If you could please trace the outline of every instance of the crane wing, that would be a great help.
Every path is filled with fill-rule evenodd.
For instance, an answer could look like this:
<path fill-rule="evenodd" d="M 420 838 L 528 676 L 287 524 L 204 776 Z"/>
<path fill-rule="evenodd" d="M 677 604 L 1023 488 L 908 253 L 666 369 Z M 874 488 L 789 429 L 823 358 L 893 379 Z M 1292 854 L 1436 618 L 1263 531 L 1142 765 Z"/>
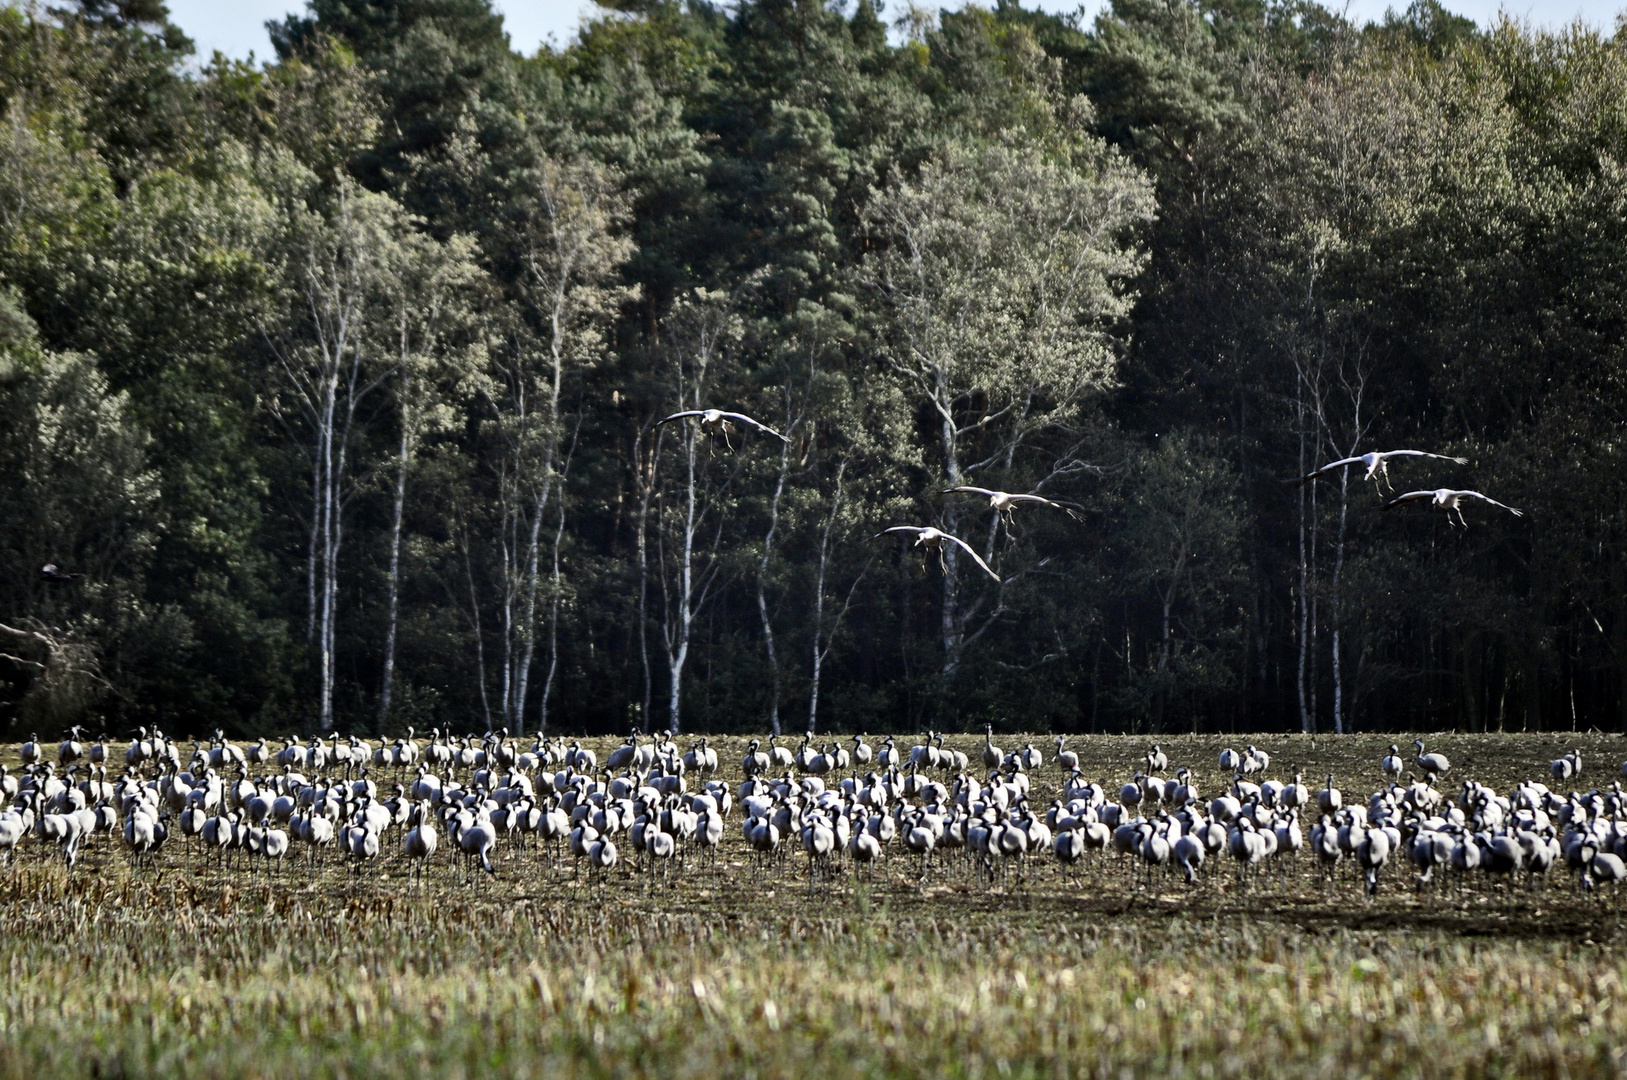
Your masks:
<path fill-rule="evenodd" d="M 1085 520 L 1080 512 L 1083 508 L 1075 504 L 1065 503 L 1034 494 L 1011 495 L 1012 501 L 1037 503 L 1051 508 L 1060 510 L 1076 521 Z"/>
<path fill-rule="evenodd" d="M 943 490 L 942 494 L 966 493 L 979 495 L 992 498 L 998 494 L 995 490 L 979 487 L 966 485 L 962 485 Z"/>
<path fill-rule="evenodd" d="M 1379 456 L 1386 459 L 1394 457 L 1421 457 L 1448 461 L 1461 465 L 1469 464 L 1467 458 L 1446 455 L 1416 450 L 1405 449 L 1385 452 Z"/>
<path fill-rule="evenodd" d="M 1506 510 L 1518 517 L 1524 517 L 1524 511 L 1509 506 L 1478 492 L 1472 491 L 1463 491 L 1462 495 L 1469 496 L 1480 500 L 1492 506 Z"/>
<path fill-rule="evenodd" d="M 924 531 L 922 527 L 900 526 L 894 526 L 883 530 L 871 538 L 872 540 L 881 538 L 887 535 L 897 533 L 907 533 L 918 534 Z"/>
<path fill-rule="evenodd" d="M 653 427 L 659 427 L 669 422 L 685 418 L 703 416 L 705 411 L 699 410 L 691 410 L 674 413 L 657 422 Z"/>
<path fill-rule="evenodd" d="M 1002 580 L 973 549 L 965 542 L 959 538 L 945 532 L 944 536 L 963 550 L 976 562 L 979 567 L 998 583 Z"/>
<path fill-rule="evenodd" d="M 741 422 L 762 432 L 778 438 L 783 442 L 788 442 L 787 437 L 751 417 L 741 413 L 731 412 L 725 412 L 720 415 L 726 418 Z"/>
<path fill-rule="evenodd" d="M 1065 509 L 1065 505 L 1043 496 L 1032 494 L 1013 494 L 1009 496 L 1013 502 L 1029 502 L 1041 504 L 1055 509 Z"/>
<path fill-rule="evenodd" d="M 1388 510 L 1400 504 L 1425 499 L 1433 499 L 1435 495 L 1435 490 L 1419 490 L 1403 494 L 1387 502 L 1381 506 L 1380 510 Z"/>
<path fill-rule="evenodd" d="M 1294 483 L 1301 484 L 1312 481 L 1336 469 L 1353 464 L 1363 463 L 1363 457 L 1348 457 L 1327 464 L 1297 479 Z"/>

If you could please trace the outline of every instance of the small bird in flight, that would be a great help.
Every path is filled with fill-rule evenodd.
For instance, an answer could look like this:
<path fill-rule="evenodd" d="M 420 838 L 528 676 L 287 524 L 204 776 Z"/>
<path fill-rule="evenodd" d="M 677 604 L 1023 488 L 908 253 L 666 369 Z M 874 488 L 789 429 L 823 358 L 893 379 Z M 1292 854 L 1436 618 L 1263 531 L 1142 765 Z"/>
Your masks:
<path fill-rule="evenodd" d="M 41 569 L 41 576 L 45 582 L 59 584 L 72 582 L 82 576 L 80 573 L 67 573 L 60 570 L 55 563 L 47 563 Z"/>
<path fill-rule="evenodd" d="M 1384 504 L 1381 509 L 1387 511 L 1400 504 L 1429 499 L 1433 505 L 1445 508 L 1448 512 L 1448 523 L 1452 524 L 1451 515 L 1455 513 L 1458 522 L 1466 528 L 1467 523 L 1462 514 L 1462 503 L 1467 499 L 1477 499 L 1497 508 L 1506 510 L 1518 517 L 1524 517 L 1524 511 L 1506 505 L 1483 494 L 1472 490 L 1437 489 L 1408 492 Z"/>
<path fill-rule="evenodd" d="M 659 427 L 669 422 L 685 418 L 696 417 L 702 430 L 713 436 L 721 435 L 732 451 L 732 445 L 729 436 L 740 431 L 743 425 L 773 436 L 784 442 L 789 442 L 785 436 L 745 414 L 714 409 L 680 411 L 665 417 L 654 426 Z"/>
<path fill-rule="evenodd" d="M 937 552 L 940 558 L 940 565 L 947 571 L 946 564 L 943 560 L 943 543 L 947 541 L 954 544 L 966 552 L 985 573 L 998 583 L 1002 580 L 971 547 L 959 538 L 934 527 L 895 526 L 884 530 L 871 539 L 878 539 L 889 534 L 910 533 L 917 535 L 913 546 Z"/>
<path fill-rule="evenodd" d="M 963 485 L 944 490 L 942 494 L 954 494 L 958 493 L 971 494 L 987 497 L 990 507 L 998 511 L 1009 525 L 1015 506 L 1024 503 L 1034 503 L 1061 510 L 1077 521 L 1082 521 L 1083 517 L 1074 507 L 1034 494 L 1018 494 L 972 486 Z"/>
<path fill-rule="evenodd" d="M 1466 458 L 1456 457 L 1415 450 L 1397 450 L 1385 452 L 1372 452 L 1331 462 L 1294 481 L 1297 485 L 1311 482 L 1346 466 L 1360 464 L 1366 467 L 1364 482 L 1380 478 L 1383 484 L 1388 484 L 1387 463 L 1390 458 L 1417 457 L 1445 460 L 1461 465 L 1469 463 Z"/>

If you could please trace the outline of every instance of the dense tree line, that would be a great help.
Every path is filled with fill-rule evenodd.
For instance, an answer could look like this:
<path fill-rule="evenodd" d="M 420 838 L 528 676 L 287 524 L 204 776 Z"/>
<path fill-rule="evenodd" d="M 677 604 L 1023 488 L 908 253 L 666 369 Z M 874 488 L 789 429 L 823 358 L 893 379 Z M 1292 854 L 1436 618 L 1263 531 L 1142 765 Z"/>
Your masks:
<path fill-rule="evenodd" d="M 1021 8 L 884 12 L 871 0 L 617 0 L 561 51 L 516 54 L 488 0 L 319 0 L 273 28 L 273 62 L 199 61 L 157 0 L 81 0 L 76 7 L 0 9 L 0 720 L 15 730 L 160 722 L 168 731 L 504 726 L 517 730 L 1006 727 L 1121 730 L 1627 727 L 1627 439 L 1627 37 L 1501 24 L 1483 32 L 1428 1 L 1359 27 L 1306 0 L 1119 0 L 1091 23 Z M 1359 467 L 1309 484 L 1285 483 L 1330 459 L 1406 445 L 1469 460 L 1392 462 L 1397 489 L 1472 486 L 1527 512 L 1387 512 Z M 926 557 L 876 533 L 891 524 L 936 525 L 966 541 L 994 576 L 951 545 Z M 783 434 L 720 433 L 665 415 L 709 406 L 741 411 Z M 1065 505 L 996 511 L 960 485 L 1042 494 Z"/>

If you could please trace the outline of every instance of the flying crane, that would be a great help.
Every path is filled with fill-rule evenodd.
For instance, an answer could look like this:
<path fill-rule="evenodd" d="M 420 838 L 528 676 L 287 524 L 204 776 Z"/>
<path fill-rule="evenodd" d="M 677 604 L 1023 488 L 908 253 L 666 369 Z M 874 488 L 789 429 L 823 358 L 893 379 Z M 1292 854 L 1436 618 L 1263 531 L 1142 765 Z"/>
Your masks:
<path fill-rule="evenodd" d="M 654 426 L 659 427 L 670 422 L 691 417 L 696 418 L 703 431 L 714 436 L 721 436 L 732 451 L 730 436 L 742 430 L 742 425 L 757 430 L 786 442 L 787 437 L 745 414 L 715 409 L 681 411 L 670 415 L 657 422 Z"/>
<path fill-rule="evenodd" d="M 1373 452 L 1345 458 L 1329 463 L 1298 479 L 1293 483 L 1302 484 L 1313 481 L 1350 465 L 1363 465 L 1366 469 L 1364 481 L 1380 479 L 1382 484 L 1388 484 L 1387 464 L 1391 458 L 1418 457 L 1449 461 L 1459 465 L 1467 464 L 1469 459 L 1410 449 L 1382 452 Z"/>
<path fill-rule="evenodd" d="M 966 552 L 985 573 L 998 583 L 1002 580 L 973 549 L 961 539 L 934 527 L 895 526 L 884 530 L 871 539 L 878 539 L 889 534 L 908 533 L 915 534 L 916 538 L 912 546 L 936 552 L 940 555 L 940 565 L 947 569 L 943 561 L 943 545 L 945 541 L 952 543 Z"/>

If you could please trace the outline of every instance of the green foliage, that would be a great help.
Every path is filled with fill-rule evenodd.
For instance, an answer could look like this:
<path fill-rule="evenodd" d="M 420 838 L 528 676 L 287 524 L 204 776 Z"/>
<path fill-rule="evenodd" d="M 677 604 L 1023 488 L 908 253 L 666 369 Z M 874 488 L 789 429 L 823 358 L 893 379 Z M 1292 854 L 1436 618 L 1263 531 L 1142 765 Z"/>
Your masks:
<path fill-rule="evenodd" d="M 1477 28 L 1473 20 L 1449 12 L 1436 0 L 1414 0 L 1403 13 L 1387 10 L 1383 23 L 1372 27 L 1370 33 L 1394 47 L 1410 47 L 1418 49 L 1436 60 L 1441 60 L 1458 48 L 1472 42 L 1477 35 Z"/>
<path fill-rule="evenodd" d="M 1169 724 L 1200 715 L 1205 704 L 1236 688 L 1237 673 L 1232 662 L 1244 626 L 1233 599 L 1239 590 L 1242 523 L 1236 481 L 1228 463 L 1210 447 L 1178 435 L 1159 439 L 1155 449 L 1133 456 L 1127 464 L 1120 514 L 1124 515 L 1105 563 L 1126 601 L 1154 616 L 1141 626 L 1126 626 L 1125 663 L 1130 676 L 1117 694 L 1120 707 L 1133 717 L 1144 718 L 1151 731 L 1167 731 Z"/>
<path fill-rule="evenodd" d="M 100 661 L 117 671 L 122 650 L 141 635 L 152 613 L 139 597 L 157 538 L 158 476 L 148 466 L 148 435 L 131 420 L 129 395 L 114 392 L 91 358 L 76 354 L 40 352 L 29 345 L 11 363 L 21 365 L 0 386 L 0 468 L 8 478 L 0 497 L 0 517 L 7 523 L 0 544 L 1 603 L 6 610 L 28 613 L 25 620 L 53 641 L 43 665 L 22 663 L 10 697 L 22 722 L 51 728 L 75 721 L 99 695 L 100 685 L 89 679 Z M 40 567 L 50 562 L 75 567 L 82 580 L 63 584 L 42 581 Z"/>
<path fill-rule="evenodd" d="M 9 466 L 48 479 L 14 486 L 0 619 L 52 627 L 94 659 L 105 686 L 60 704 L 114 725 L 161 717 L 172 727 L 482 721 L 601 730 L 664 720 L 662 700 L 700 728 L 757 728 L 773 713 L 859 728 L 1035 719 L 1059 728 L 1627 723 L 1627 526 L 1614 491 L 1622 450 L 1627 59 L 1619 41 L 1582 28 L 1542 34 L 1507 20 L 1479 29 L 1426 0 L 1365 27 L 1302 0 L 1118 0 L 1091 23 L 1014 3 L 904 12 L 896 46 L 872 1 L 621 2 L 588 20 L 576 40 L 520 57 L 487 0 L 318 0 L 274 27 L 275 60 L 185 67 L 190 48 L 158 3 L 96 0 L 59 11 L 0 8 L 0 386 Z M 1360 474 L 1295 488 L 1279 482 L 1346 453 L 1407 446 L 1471 458 L 1470 466 L 1397 462 L 1396 484 L 1478 487 L 1529 514 L 1473 518 L 1467 533 L 1414 506 L 1382 515 Z M 945 526 L 996 568 L 997 584 L 956 549 L 925 560 L 867 537 L 899 523 Z M 658 422 L 681 403 L 743 411 L 788 434 L 727 439 Z M 949 485 L 1041 492 L 1072 511 L 1026 505 L 1007 518 Z M 52 557 L 87 577 L 51 593 L 31 577 Z M 41 682 L 21 661 L 2 667 L 17 702 Z M 45 436 L 57 413 L 85 443 L 76 457 Z"/>

